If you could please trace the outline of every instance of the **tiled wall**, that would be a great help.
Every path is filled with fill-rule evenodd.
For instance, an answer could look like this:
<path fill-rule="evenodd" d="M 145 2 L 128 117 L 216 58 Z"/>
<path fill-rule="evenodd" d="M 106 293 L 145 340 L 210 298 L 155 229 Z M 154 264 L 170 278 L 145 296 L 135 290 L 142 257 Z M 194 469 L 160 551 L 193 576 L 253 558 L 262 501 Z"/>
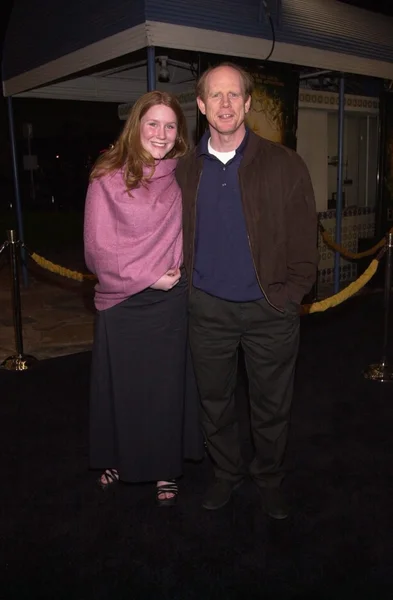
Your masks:
<path fill-rule="evenodd" d="M 354 252 L 358 252 L 358 238 L 370 238 L 374 236 L 375 222 L 375 209 L 371 208 L 348 208 L 343 210 L 341 244 L 345 248 Z M 319 271 L 319 284 L 332 283 L 334 280 L 334 251 L 327 247 L 319 231 L 318 236 L 318 245 L 320 256 L 318 271 Z M 341 258 L 340 263 L 340 281 L 345 281 L 349 282 L 357 279 L 357 261 L 349 261 Z M 336 219 L 336 210 L 330 210 L 318 214 L 320 222 L 324 227 L 331 238 L 335 241 Z"/>

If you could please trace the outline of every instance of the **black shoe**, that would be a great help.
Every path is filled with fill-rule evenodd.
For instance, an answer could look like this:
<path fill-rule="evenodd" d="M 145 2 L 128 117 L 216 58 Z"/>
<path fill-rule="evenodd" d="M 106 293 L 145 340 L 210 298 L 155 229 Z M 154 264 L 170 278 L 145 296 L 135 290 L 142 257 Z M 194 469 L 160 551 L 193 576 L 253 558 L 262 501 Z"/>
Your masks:
<path fill-rule="evenodd" d="M 203 500 L 202 507 L 208 510 L 216 510 L 221 508 L 225 506 L 229 501 L 231 497 L 233 492 L 242 484 L 242 480 L 236 482 L 232 482 L 227 480 L 221 479 L 216 479 L 215 483 L 209 488 Z"/>
<path fill-rule="evenodd" d="M 289 513 L 289 507 L 288 507 L 282 492 L 279 488 L 258 487 L 262 497 L 262 504 L 264 512 L 273 519 L 282 520 L 287 518 Z"/>

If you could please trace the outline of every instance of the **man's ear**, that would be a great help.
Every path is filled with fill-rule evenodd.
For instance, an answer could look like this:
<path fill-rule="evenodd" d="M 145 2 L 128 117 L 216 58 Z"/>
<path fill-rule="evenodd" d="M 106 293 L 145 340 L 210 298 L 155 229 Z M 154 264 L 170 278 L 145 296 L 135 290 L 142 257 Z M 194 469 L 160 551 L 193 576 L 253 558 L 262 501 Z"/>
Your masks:
<path fill-rule="evenodd" d="M 206 113 L 206 107 L 204 102 L 201 97 L 198 96 L 197 99 L 197 104 L 200 111 L 204 116 Z"/>
<path fill-rule="evenodd" d="M 245 103 L 245 113 L 248 113 L 250 109 L 251 105 L 251 100 L 252 100 L 251 96 L 248 96 L 248 97 Z"/>

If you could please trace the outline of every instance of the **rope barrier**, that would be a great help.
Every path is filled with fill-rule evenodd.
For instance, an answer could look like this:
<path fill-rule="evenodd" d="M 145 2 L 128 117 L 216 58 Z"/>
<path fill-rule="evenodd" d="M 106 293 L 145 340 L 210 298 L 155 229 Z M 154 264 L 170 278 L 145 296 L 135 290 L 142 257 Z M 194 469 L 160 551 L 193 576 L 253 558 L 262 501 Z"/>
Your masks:
<path fill-rule="evenodd" d="M 378 256 L 372 260 L 369 266 L 359 278 L 350 284 L 342 291 L 321 301 L 301 306 L 301 315 L 312 314 L 318 312 L 323 312 L 330 308 L 334 307 L 340 304 L 357 293 L 367 284 L 377 271 L 380 260 L 385 252 L 386 248 L 382 247 Z M 82 282 L 85 280 L 97 280 L 96 275 L 83 273 L 60 266 L 34 253 L 29 253 L 30 257 L 41 267 L 53 273 Z M 381 244 L 379 242 L 378 250 Z M 382 240 L 383 244 L 386 241 Z"/>
<path fill-rule="evenodd" d="M 321 231 L 321 236 L 325 244 L 335 251 L 340 253 L 343 257 L 353 261 L 373 255 L 384 246 L 385 242 L 386 236 L 371 248 L 365 251 L 358 253 L 353 252 L 336 243 L 329 235 L 323 225 L 319 221 L 318 225 Z M 40 267 L 58 275 L 81 282 L 85 280 L 89 280 L 93 281 L 97 280 L 95 274 L 83 273 L 63 267 L 54 263 L 35 253 L 29 253 L 31 257 Z M 349 289 L 356 289 L 353 293 L 357 293 L 370 279 L 364 280 L 363 276 L 348 286 Z M 373 273 L 367 269 L 363 275 L 371 273 L 370 278 L 373 276 Z M 315 309 L 307 312 L 319 312 L 323 309 Z M 356 284 L 360 281 L 360 289 Z M 337 304 L 342 303 L 340 299 Z M 389 232 L 393 232 L 393 227 Z M 332 304 L 334 307 L 336 304 Z"/>
<path fill-rule="evenodd" d="M 367 284 L 377 271 L 381 257 L 373 259 L 368 267 L 360 277 L 338 293 L 321 301 L 301 306 L 301 314 L 310 314 L 318 312 L 323 312 L 342 303 L 349 298 L 357 293 Z M 384 247 L 383 251 L 385 251 Z"/>
<path fill-rule="evenodd" d="M 375 274 L 383 256 L 387 252 L 385 271 L 384 311 L 384 337 L 382 358 L 380 362 L 368 366 L 363 373 L 365 378 L 381 382 L 393 381 L 393 366 L 389 363 L 388 353 L 390 301 L 392 278 L 393 252 L 393 227 L 386 236 L 386 241 L 381 248 L 381 242 L 365 253 L 359 253 L 359 255 L 367 255 L 376 249 L 380 249 L 378 253 L 361 276 L 340 292 L 321 301 L 301 306 L 300 314 L 305 315 L 325 311 L 340 304 L 360 291 Z M 95 274 L 85 274 L 58 265 L 34 253 L 29 252 L 25 244 L 17 240 L 15 230 L 7 230 L 7 240 L 0 248 L 0 257 L 6 247 L 10 247 L 10 257 L 14 316 L 15 336 L 17 347 L 17 353 L 5 359 L 0 365 L 0 369 L 5 369 L 19 371 L 30 369 L 36 362 L 36 357 L 24 354 L 23 347 L 22 322 L 18 270 L 18 257 L 17 248 L 23 247 L 31 258 L 40 266 L 49 271 L 81 282 L 86 279 L 97 280 Z"/>
<path fill-rule="evenodd" d="M 365 251 L 359 253 L 355 253 L 347 249 L 342 246 L 337 244 L 329 235 L 324 227 L 320 221 L 318 225 L 321 231 L 321 236 L 326 245 L 335 251 L 340 253 L 344 257 L 350 260 L 356 260 L 373 255 L 386 244 L 386 236 L 383 238 L 371 248 Z M 388 231 L 388 233 L 393 233 L 393 228 Z"/>
<path fill-rule="evenodd" d="M 51 272 L 67 278 L 73 279 L 80 282 L 84 280 L 95 280 L 97 279 L 95 275 L 82 273 L 60 266 L 42 257 L 35 253 L 29 253 L 32 260 L 42 268 Z"/>

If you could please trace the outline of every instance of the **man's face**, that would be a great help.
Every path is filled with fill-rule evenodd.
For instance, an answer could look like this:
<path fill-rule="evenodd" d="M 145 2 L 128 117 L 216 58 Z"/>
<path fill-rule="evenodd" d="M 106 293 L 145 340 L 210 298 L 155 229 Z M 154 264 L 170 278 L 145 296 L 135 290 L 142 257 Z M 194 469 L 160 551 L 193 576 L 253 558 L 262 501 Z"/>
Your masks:
<path fill-rule="evenodd" d="M 244 125 L 245 116 L 250 107 L 251 101 L 251 97 L 245 98 L 241 76 L 236 70 L 230 67 L 224 66 L 215 69 L 209 74 L 205 83 L 205 92 L 203 98 L 199 97 L 197 99 L 199 109 L 206 117 L 210 126 L 216 130 L 219 134 L 226 135 L 231 135 Z"/>

